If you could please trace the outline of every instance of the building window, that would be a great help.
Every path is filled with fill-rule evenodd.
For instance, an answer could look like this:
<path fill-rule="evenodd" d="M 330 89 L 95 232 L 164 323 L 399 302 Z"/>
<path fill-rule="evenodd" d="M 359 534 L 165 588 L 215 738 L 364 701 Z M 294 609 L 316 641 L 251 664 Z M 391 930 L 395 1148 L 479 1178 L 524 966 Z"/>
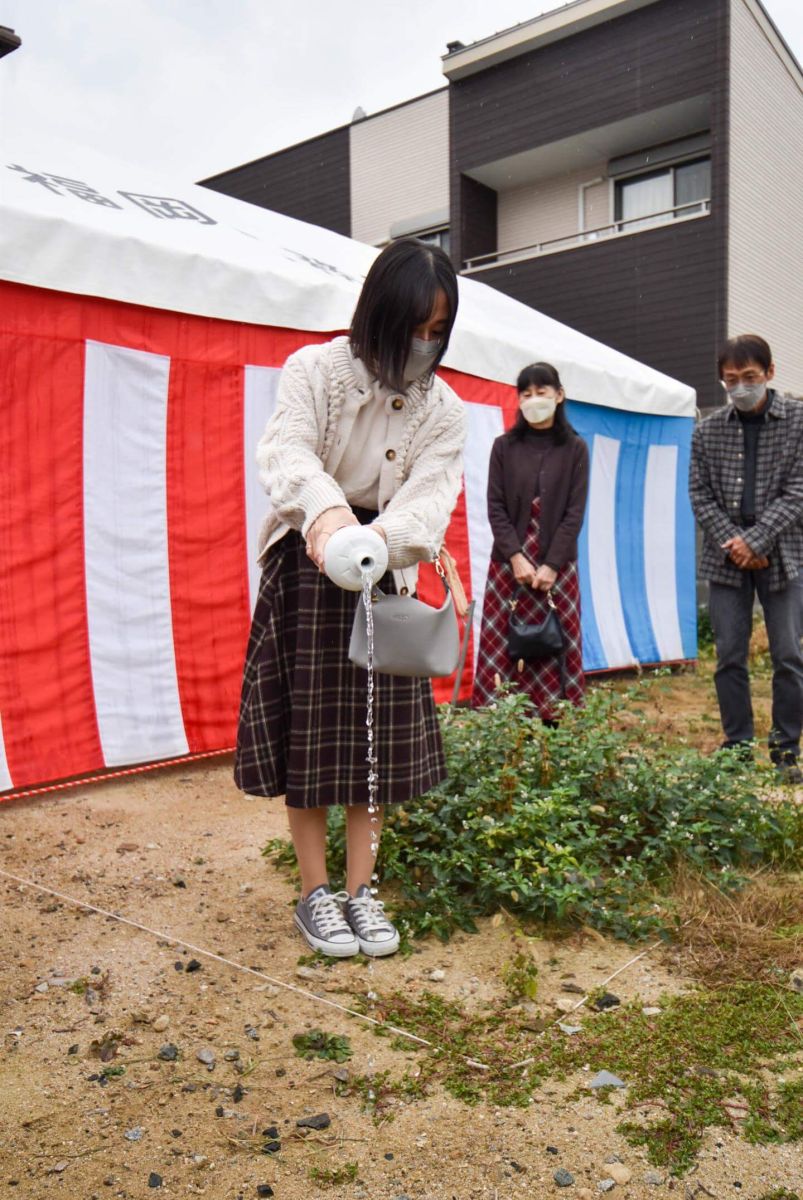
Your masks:
<path fill-rule="evenodd" d="M 435 245 L 441 247 L 448 255 L 449 251 L 449 228 L 446 227 L 434 230 L 428 230 L 424 232 L 415 232 L 408 235 L 414 237 L 428 245 Z"/>
<path fill-rule="evenodd" d="M 615 187 L 615 219 L 622 231 L 630 232 L 706 211 L 705 205 L 710 200 L 711 182 L 711 170 L 710 157 L 695 160 L 644 173 L 617 181 Z"/>

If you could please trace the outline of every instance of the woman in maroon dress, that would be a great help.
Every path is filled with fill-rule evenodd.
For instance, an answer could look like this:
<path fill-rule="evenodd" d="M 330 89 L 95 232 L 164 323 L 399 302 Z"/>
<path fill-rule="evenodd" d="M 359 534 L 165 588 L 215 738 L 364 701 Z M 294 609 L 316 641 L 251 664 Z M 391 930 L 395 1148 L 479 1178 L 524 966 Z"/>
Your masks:
<path fill-rule="evenodd" d="M 527 693 L 541 719 L 552 722 L 557 715 L 556 704 L 563 699 L 580 706 L 584 695 L 577 558 L 577 538 L 583 522 L 588 485 L 589 459 L 587 446 L 567 420 L 564 404 L 565 396 L 557 370 L 548 363 L 536 363 L 523 369 L 517 381 L 520 408 L 513 428 L 495 440 L 491 454 L 488 483 L 488 513 L 494 540 L 485 595 L 479 650 L 472 702 L 478 708 L 493 702 L 498 686 L 506 681 Z M 546 616 L 551 593 L 564 636 L 564 654 L 527 662 L 511 660 L 507 650 L 508 627 L 512 601 L 516 601 L 516 616 L 525 623 L 541 624 Z"/>

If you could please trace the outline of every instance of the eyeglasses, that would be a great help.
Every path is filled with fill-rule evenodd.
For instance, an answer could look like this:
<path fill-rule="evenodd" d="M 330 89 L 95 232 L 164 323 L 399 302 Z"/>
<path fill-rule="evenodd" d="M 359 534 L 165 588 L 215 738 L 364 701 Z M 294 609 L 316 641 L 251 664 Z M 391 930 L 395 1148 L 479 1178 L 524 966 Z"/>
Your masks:
<path fill-rule="evenodd" d="M 752 385 L 764 382 L 765 376 L 765 372 L 758 372 L 751 370 L 739 373 L 726 372 L 720 382 L 724 388 L 733 387 L 740 383 Z"/>

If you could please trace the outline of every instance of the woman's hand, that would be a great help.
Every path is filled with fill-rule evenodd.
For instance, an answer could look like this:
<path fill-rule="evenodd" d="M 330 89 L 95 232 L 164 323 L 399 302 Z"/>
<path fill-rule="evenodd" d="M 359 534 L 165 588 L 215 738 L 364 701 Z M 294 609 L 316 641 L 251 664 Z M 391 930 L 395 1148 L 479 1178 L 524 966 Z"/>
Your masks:
<path fill-rule="evenodd" d="M 360 524 L 350 508 L 343 506 L 326 509 L 313 523 L 308 530 L 306 540 L 306 553 L 323 574 L 324 568 L 324 554 L 326 545 L 331 535 L 337 530 L 346 526 Z"/>
<path fill-rule="evenodd" d="M 516 553 L 511 557 L 510 562 L 517 583 L 526 586 L 534 587 L 537 574 L 536 569 L 522 553 Z"/>
<path fill-rule="evenodd" d="M 557 578 L 557 572 L 547 564 L 543 564 L 536 569 L 533 587 L 544 592 L 548 592 L 554 584 Z"/>

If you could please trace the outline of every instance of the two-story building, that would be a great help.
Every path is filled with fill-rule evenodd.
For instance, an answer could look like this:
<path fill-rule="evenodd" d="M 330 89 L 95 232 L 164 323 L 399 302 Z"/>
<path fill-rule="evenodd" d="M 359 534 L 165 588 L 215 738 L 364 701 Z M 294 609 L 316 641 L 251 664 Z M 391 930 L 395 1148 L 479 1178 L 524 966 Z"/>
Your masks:
<path fill-rule="evenodd" d="M 701 408 L 719 402 L 715 350 L 729 333 L 760 331 L 774 346 L 780 389 L 803 395 L 803 239 L 798 198 L 803 190 L 803 72 L 759 0 L 579 0 L 468 46 L 452 42 L 442 62 L 447 87 L 368 117 L 358 111 L 349 125 L 205 180 L 205 185 L 378 245 L 409 233 L 445 244 L 457 268 L 696 388 Z M 549 357 L 549 346 L 533 346 L 533 357 Z"/>
<path fill-rule="evenodd" d="M 0 25 L 0 58 L 1 58 L 19 48 L 21 44 L 21 39 L 17 36 L 13 30 L 8 27 Z"/>

